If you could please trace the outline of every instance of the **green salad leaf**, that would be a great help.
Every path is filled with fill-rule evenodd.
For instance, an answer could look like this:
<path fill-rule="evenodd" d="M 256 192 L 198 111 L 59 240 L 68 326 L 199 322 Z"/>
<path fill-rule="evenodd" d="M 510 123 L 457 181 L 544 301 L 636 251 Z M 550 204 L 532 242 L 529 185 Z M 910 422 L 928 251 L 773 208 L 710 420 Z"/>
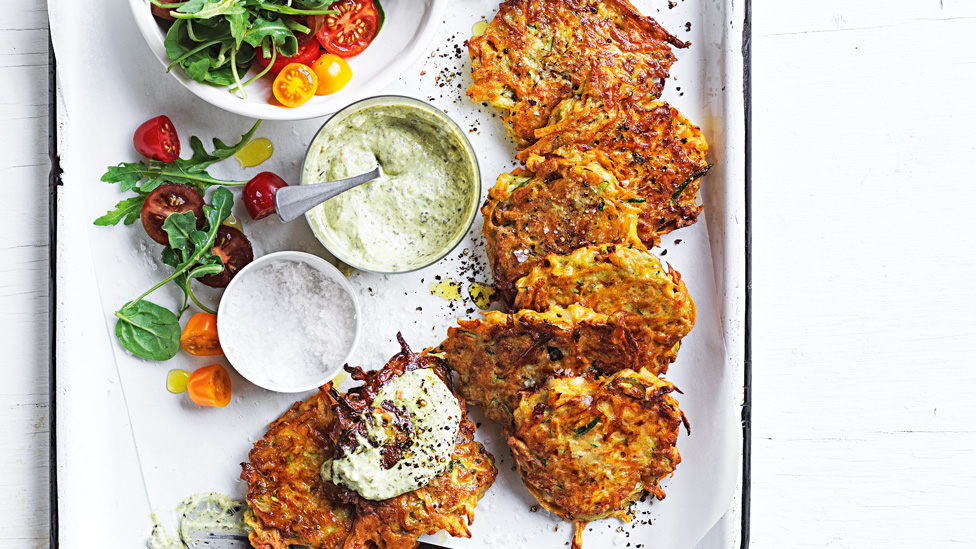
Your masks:
<path fill-rule="evenodd" d="M 254 47 L 261 47 L 267 58 L 296 55 L 298 51 L 298 34 L 308 33 L 309 28 L 289 17 L 296 15 L 313 15 L 335 13 L 328 8 L 334 0 L 193 0 L 164 4 L 157 0 L 149 0 L 155 4 L 176 8 L 169 14 L 176 18 L 166 33 L 164 44 L 168 56 L 172 61 L 168 70 L 178 65 L 195 81 L 220 87 L 237 84 L 231 89 L 245 97 L 244 87 L 254 79 L 244 83 L 240 77 L 247 73 L 255 57 Z"/>
<path fill-rule="evenodd" d="M 154 361 L 164 361 L 173 358 L 178 351 L 181 331 L 178 317 L 171 311 L 159 305 L 145 300 L 134 303 L 130 303 L 114 314 L 118 319 L 116 326 L 116 336 L 123 347 L 137 356 Z"/>
<path fill-rule="evenodd" d="M 203 207 L 208 226 L 206 231 L 197 230 L 195 213 L 188 211 L 169 215 L 162 226 L 169 238 L 170 246 L 164 249 L 162 261 L 174 269 L 172 274 L 117 311 L 116 335 L 123 347 L 140 357 L 157 361 L 168 360 L 174 356 L 179 348 L 180 329 L 179 318 L 186 309 L 189 298 L 209 312 L 213 311 L 201 305 L 192 294 L 190 282 L 195 278 L 221 272 L 225 267 L 213 250 L 215 238 L 221 224 L 230 214 L 233 203 L 233 195 L 228 189 L 221 187 L 215 190 L 210 204 Z M 172 281 L 184 292 L 183 303 L 177 313 L 145 300 L 147 296 Z"/>

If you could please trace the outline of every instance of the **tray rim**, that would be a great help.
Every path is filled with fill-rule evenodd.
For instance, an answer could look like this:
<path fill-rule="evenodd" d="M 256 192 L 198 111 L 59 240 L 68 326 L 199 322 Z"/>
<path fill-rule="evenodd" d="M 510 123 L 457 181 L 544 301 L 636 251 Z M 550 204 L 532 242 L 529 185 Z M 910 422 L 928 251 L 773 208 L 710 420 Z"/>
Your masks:
<path fill-rule="evenodd" d="M 752 131 L 752 0 L 744 0 L 741 41 L 744 142 L 744 274 L 745 278 L 743 332 L 743 400 L 741 405 L 742 451 L 740 491 L 740 528 L 739 549 L 747 549 L 750 545 L 751 508 L 752 396 Z M 49 23 L 48 34 L 48 153 L 50 165 L 48 180 L 48 224 L 49 246 L 48 250 L 49 268 L 48 278 L 49 300 L 48 331 L 49 343 L 48 382 L 50 427 L 48 439 L 49 449 L 49 536 L 51 548 L 60 548 L 57 458 L 57 313 L 58 188 L 62 186 L 62 171 L 58 146 L 57 97 L 57 64 Z M 437 547 L 420 542 L 421 549 Z"/>

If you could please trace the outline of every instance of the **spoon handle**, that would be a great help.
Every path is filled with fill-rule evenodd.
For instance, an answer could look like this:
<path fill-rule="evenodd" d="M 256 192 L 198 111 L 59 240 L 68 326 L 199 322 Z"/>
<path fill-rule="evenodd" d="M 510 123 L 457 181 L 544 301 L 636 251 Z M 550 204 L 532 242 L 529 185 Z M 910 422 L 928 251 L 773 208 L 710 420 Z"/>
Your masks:
<path fill-rule="evenodd" d="M 350 189 L 378 178 L 381 174 L 381 168 L 378 166 L 369 172 L 349 178 L 335 181 L 306 185 L 288 186 L 278 189 L 273 195 L 277 215 L 282 222 L 289 222 L 299 217 L 309 210 L 322 203 Z"/>

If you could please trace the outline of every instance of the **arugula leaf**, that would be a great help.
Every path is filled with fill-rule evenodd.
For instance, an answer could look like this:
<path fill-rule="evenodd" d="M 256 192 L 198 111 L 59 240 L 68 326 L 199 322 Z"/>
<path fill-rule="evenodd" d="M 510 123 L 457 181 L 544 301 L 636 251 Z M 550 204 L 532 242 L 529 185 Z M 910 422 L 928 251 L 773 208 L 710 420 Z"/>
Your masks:
<path fill-rule="evenodd" d="M 204 147 L 202 140 L 195 136 L 192 136 L 190 142 L 193 154 L 186 166 L 187 171 L 197 173 L 201 172 L 212 164 L 229 158 L 246 145 L 252 138 L 262 121 L 258 119 L 250 130 L 240 137 L 238 142 L 232 145 L 228 145 L 219 139 L 213 137 L 213 143 L 214 149 L 212 153 L 208 153 Z"/>
<path fill-rule="evenodd" d="M 152 302 L 142 300 L 135 303 L 130 303 L 114 314 L 118 319 L 116 326 L 116 336 L 123 347 L 138 356 L 155 361 L 164 361 L 173 358 L 178 350 L 181 331 L 178 319 L 173 312 Z"/>
<path fill-rule="evenodd" d="M 131 225 L 135 220 L 140 218 L 141 209 L 146 197 L 145 193 L 122 200 L 116 206 L 114 210 L 110 210 L 104 215 L 96 219 L 94 224 L 100 226 L 116 225 L 121 221 L 126 225 Z"/>
<path fill-rule="evenodd" d="M 189 159 L 180 158 L 171 163 L 158 161 L 121 163 L 116 166 L 109 166 L 100 180 L 110 183 L 119 183 L 122 191 L 135 190 L 142 195 L 147 194 L 162 184 L 177 183 L 191 186 L 202 194 L 211 186 L 233 186 L 244 185 L 247 181 L 220 180 L 211 176 L 204 170 L 213 163 L 227 159 L 250 141 L 262 121 L 258 120 L 235 144 L 229 146 L 219 139 L 213 139 L 214 148 L 213 152 L 208 152 L 200 139 L 194 136 L 190 140 L 193 156 Z M 117 216 L 125 214 L 118 209 L 124 206 L 136 208 L 134 196 L 131 203 L 124 201 L 119 203 L 115 212 L 108 212 Z M 113 217 L 106 213 L 96 225 L 117 224 L 118 220 L 111 222 Z M 126 223 L 133 223 L 134 217 Z M 136 186 L 145 179 L 141 186 Z"/>
<path fill-rule="evenodd" d="M 245 43 L 255 46 L 260 45 L 265 38 L 269 38 L 275 46 L 280 55 L 291 56 L 298 54 L 298 42 L 292 30 L 281 20 L 271 21 L 257 15 L 251 22 L 250 28 L 245 31 L 243 39 Z"/>
<path fill-rule="evenodd" d="M 182 5 L 173 15 L 177 18 L 187 18 L 191 17 L 201 19 L 207 19 L 221 15 L 232 15 L 245 13 L 245 9 L 238 3 L 238 0 L 189 0 Z"/>

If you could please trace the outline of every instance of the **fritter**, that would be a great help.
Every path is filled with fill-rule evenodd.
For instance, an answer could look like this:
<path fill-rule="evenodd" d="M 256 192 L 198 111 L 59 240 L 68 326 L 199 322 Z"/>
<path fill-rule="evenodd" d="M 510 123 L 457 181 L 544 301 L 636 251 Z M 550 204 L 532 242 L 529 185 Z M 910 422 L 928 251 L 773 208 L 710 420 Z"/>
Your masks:
<path fill-rule="evenodd" d="M 518 170 L 510 174 L 503 174 L 489 191 L 487 200 L 482 208 L 487 253 L 494 277 L 494 283 L 498 296 L 510 306 L 515 293 L 515 282 L 551 254 L 565 254 L 584 246 L 599 244 L 626 244 L 639 242 L 637 231 L 638 205 L 629 201 L 638 199 L 631 192 L 621 187 L 614 176 L 598 163 L 586 165 L 567 165 L 544 177 L 538 177 L 529 172 Z"/>
<path fill-rule="evenodd" d="M 379 549 L 409 549 L 417 546 L 419 536 L 444 529 L 454 536 L 471 537 L 467 525 L 471 523 L 475 506 L 494 480 L 497 473 L 492 455 L 473 439 L 475 427 L 466 416 L 462 417 L 451 462 L 447 470 L 419 489 L 382 501 L 365 500 L 352 491 L 323 480 L 320 474 L 322 464 L 336 456 L 335 437 L 349 427 L 347 411 L 356 399 L 409 368 L 430 367 L 444 375 L 443 366 L 437 358 L 413 354 L 398 335 L 403 349 L 380 371 L 365 373 L 359 368 L 347 368 L 356 379 L 366 381 L 369 388 L 353 389 L 349 403 L 328 384 L 306 401 L 297 403 L 272 425 L 267 435 L 256 443 L 243 467 L 242 479 L 248 483 L 247 501 L 254 510 L 246 517 L 253 530 L 249 539 L 256 549 L 284 549 L 293 544 L 310 548 Z"/>
<path fill-rule="evenodd" d="M 666 271 L 659 259 L 642 247 L 627 247 L 610 245 L 581 248 L 564 256 L 550 255 L 517 283 L 517 294 L 514 301 L 514 308 L 544 311 L 554 306 L 566 307 L 574 303 L 606 315 L 620 314 L 620 320 L 628 329 L 641 352 L 640 365 L 661 376 L 676 357 L 681 339 L 693 329 L 696 316 L 695 306 L 679 273 L 670 267 Z"/>
<path fill-rule="evenodd" d="M 580 547 L 583 528 L 588 521 L 611 517 L 631 519 L 630 505 L 646 491 L 660 500 L 666 496 L 659 481 L 672 473 L 681 458 L 675 446 L 684 417 L 670 393 L 675 390 L 674 386 L 647 371 L 622 370 L 600 380 L 587 377 L 555 377 L 534 391 L 526 392 L 514 414 L 515 429 L 508 440 L 524 484 L 544 508 L 575 524 L 574 547 Z"/>
<path fill-rule="evenodd" d="M 468 526 L 473 520 L 476 505 L 494 481 L 497 474 L 493 456 L 474 438 L 475 426 L 467 417 L 463 400 L 458 399 L 462 418 L 448 469 L 421 488 L 383 501 L 372 501 L 347 488 L 341 488 L 340 497 L 355 506 L 356 516 L 350 537 L 345 544 L 344 549 L 364 549 L 374 547 L 393 549 L 411 549 L 417 545 L 419 536 L 445 530 L 454 537 L 470 537 Z M 446 369 L 441 359 L 435 356 L 413 353 L 398 333 L 402 350 L 381 370 L 366 372 L 359 368 L 346 368 L 353 379 L 365 383 L 337 400 L 335 410 L 339 416 L 332 435 L 339 447 L 337 454 L 354 443 L 356 433 L 363 434 L 360 413 L 371 405 L 382 387 L 395 377 L 420 368 L 430 368 L 450 387 Z M 393 445 L 384 448 L 384 460 L 394 464 L 402 452 L 409 447 L 409 442 L 398 438 Z"/>
<path fill-rule="evenodd" d="M 458 320 L 459 327 L 448 329 L 448 337 L 436 350 L 444 359 L 448 367 L 457 374 L 457 390 L 469 402 L 480 407 L 488 418 L 509 430 L 512 426 L 513 411 L 518 408 L 521 391 L 532 390 L 544 384 L 551 376 L 603 376 L 627 369 L 638 370 L 640 354 L 627 328 L 614 316 L 609 317 L 577 305 L 571 305 L 566 308 L 555 307 L 545 312 L 524 310 L 508 314 L 495 311 L 487 313 L 483 319 Z"/>
<path fill-rule="evenodd" d="M 319 473 L 322 463 L 333 455 L 334 447 L 331 436 L 337 417 L 331 409 L 332 400 L 326 392 L 332 385 L 328 384 L 305 401 L 296 403 L 283 415 L 272 423 L 266 435 L 255 443 L 249 454 L 249 461 L 242 464 L 243 471 L 241 477 L 248 485 L 247 502 L 251 508 L 244 517 L 252 529 L 249 536 L 251 544 L 257 549 L 283 549 L 292 545 L 306 546 L 310 549 L 331 549 L 341 547 L 352 530 L 355 512 L 354 506 L 342 502 L 337 486 L 322 481 Z"/>
<path fill-rule="evenodd" d="M 701 131 L 676 109 L 663 101 L 629 103 L 625 106 L 581 99 L 566 99 L 553 112 L 549 125 L 537 131 L 538 141 L 517 155 L 530 171 L 542 175 L 555 171 L 562 160 L 577 164 L 599 163 L 615 176 L 622 186 L 634 192 L 642 201 L 638 230 L 643 241 L 655 245 L 660 235 L 694 223 L 703 208 L 695 200 L 701 181 L 709 168 L 705 158 L 709 147 Z"/>
<path fill-rule="evenodd" d="M 509 133 L 521 148 L 535 140 L 535 131 L 547 124 L 552 110 L 564 99 L 577 95 L 595 97 L 612 104 L 629 99 L 637 101 L 660 96 L 671 65 L 676 61 L 670 47 L 684 48 L 689 45 L 667 32 L 653 18 L 642 16 L 627 0 L 506 0 L 481 36 L 474 37 L 467 42 L 472 64 L 473 85 L 466 92 L 475 102 L 487 102 L 501 111 Z"/>

